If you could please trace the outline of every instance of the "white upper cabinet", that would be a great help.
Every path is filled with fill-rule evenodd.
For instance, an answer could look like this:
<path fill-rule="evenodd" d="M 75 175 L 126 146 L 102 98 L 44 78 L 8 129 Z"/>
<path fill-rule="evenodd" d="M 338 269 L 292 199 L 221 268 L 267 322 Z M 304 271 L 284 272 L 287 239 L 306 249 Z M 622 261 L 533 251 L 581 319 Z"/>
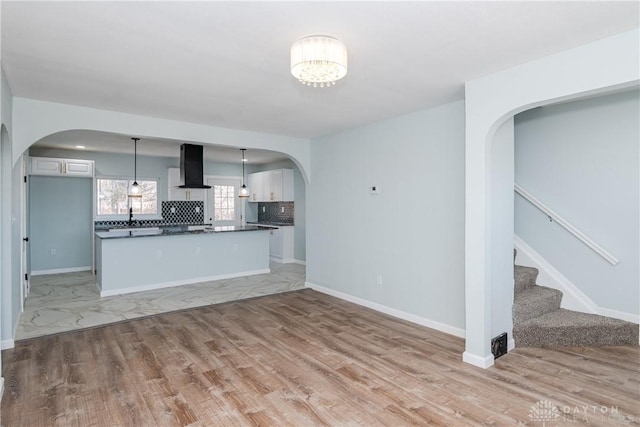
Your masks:
<path fill-rule="evenodd" d="M 31 160 L 30 174 L 35 175 L 67 176 L 74 177 L 93 177 L 94 171 L 94 161 L 88 160 L 66 159 L 38 157 L 32 157 Z"/>
<path fill-rule="evenodd" d="M 251 197 L 250 202 L 265 202 L 288 201 L 294 201 L 294 189 L 293 170 L 289 169 L 279 169 L 274 170 L 248 174 L 248 184 Z"/>
<path fill-rule="evenodd" d="M 205 197 L 205 189 L 191 189 L 179 188 L 180 182 L 180 168 L 168 168 L 168 177 L 167 181 L 168 189 L 168 201 L 204 201 Z"/>
<path fill-rule="evenodd" d="M 247 182 L 248 188 L 250 195 L 249 201 L 253 202 L 262 201 L 263 193 L 263 181 L 262 172 L 258 173 L 249 174 L 247 178 Z"/>

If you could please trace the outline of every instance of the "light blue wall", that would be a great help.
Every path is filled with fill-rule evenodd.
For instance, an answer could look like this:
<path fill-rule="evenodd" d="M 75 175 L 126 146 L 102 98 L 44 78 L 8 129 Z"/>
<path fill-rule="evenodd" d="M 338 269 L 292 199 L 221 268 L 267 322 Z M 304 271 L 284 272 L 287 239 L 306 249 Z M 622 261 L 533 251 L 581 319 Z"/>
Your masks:
<path fill-rule="evenodd" d="M 0 67 L 0 117 L 2 122 L 0 129 L 0 268 L 0 326 L 1 340 L 4 346 L 11 342 L 21 309 L 20 298 L 20 256 L 12 251 L 16 249 L 16 243 L 13 238 L 20 225 L 20 206 L 14 206 L 14 201 L 19 194 L 20 187 L 11 185 L 15 173 L 12 161 L 13 156 L 12 149 L 13 97 L 3 70 Z"/>
<path fill-rule="evenodd" d="M 48 157 L 95 160 L 96 177 L 105 176 L 128 177 L 133 178 L 133 155 L 125 154 L 69 150 L 41 147 L 32 147 L 28 153 L 33 157 Z M 159 194 L 160 200 L 168 200 L 167 181 L 167 168 L 179 168 L 179 157 L 171 158 L 138 155 L 137 164 L 137 176 L 142 179 L 146 178 L 159 180 Z M 239 176 L 243 173 L 241 163 L 228 163 L 204 162 L 204 175 Z"/>
<path fill-rule="evenodd" d="M 639 314 L 640 252 L 640 152 L 640 124 L 639 91 L 626 92 L 531 110 L 517 115 L 515 121 L 515 148 L 516 182 L 610 252 L 621 260 L 618 265 L 612 266 L 519 196 L 515 200 L 515 233 L 558 269 L 600 307 L 633 314 Z"/>
<path fill-rule="evenodd" d="M 294 224 L 294 259 L 301 261 L 306 261 L 306 188 L 304 179 L 299 169 L 292 160 L 284 160 L 283 161 L 262 165 L 257 165 L 251 169 L 251 173 L 276 169 L 292 169 L 294 172 Z M 247 212 L 247 221 L 257 221 L 257 203 L 247 203 L 248 207 Z"/>
<path fill-rule="evenodd" d="M 111 295 L 182 284 L 200 282 L 244 275 L 263 273 L 269 271 L 269 234 L 265 229 L 256 231 L 232 232 L 104 239 L 97 239 L 97 254 L 99 255 L 97 279 L 103 294 Z"/>
<path fill-rule="evenodd" d="M 464 326 L 464 166 L 464 102 L 461 101 L 379 122 L 337 134 L 312 140 L 311 153 L 313 175 L 307 193 L 308 208 L 307 241 L 307 280 L 311 283 L 399 310 L 461 330 Z M 369 195 L 369 186 L 378 186 L 380 195 Z M 382 275 L 382 284 L 377 284 L 377 275 Z"/>
<path fill-rule="evenodd" d="M 48 270 L 84 267 L 92 265 L 92 190 L 93 180 L 89 178 L 78 178 L 39 176 L 30 176 L 29 181 L 30 213 L 30 243 L 32 272 Z M 55 255 L 51 254 L 51 249 L 55 250 Z"/>

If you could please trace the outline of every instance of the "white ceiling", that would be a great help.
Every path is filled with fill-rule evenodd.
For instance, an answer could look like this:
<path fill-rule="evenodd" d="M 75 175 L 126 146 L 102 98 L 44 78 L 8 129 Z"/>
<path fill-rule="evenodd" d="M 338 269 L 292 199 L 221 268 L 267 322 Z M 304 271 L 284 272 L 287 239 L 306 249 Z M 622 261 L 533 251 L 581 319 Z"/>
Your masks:
<path fill-rule="evenodd" d="M 2 64 L 14 95 L 18 96 L 219 126 L 307 138 L 330 133 L 464 98 L 464 82 L 549 54 L 639 27 L 639 2 L 206 2 L 22 2 L 2 1 Z M 311 34 L 329 34 L 342 40 L 349 50 L 349 73 L 335 87 L 320 89 L 303 86 L 289 74 L 289 48 L 296 39 Z"/>

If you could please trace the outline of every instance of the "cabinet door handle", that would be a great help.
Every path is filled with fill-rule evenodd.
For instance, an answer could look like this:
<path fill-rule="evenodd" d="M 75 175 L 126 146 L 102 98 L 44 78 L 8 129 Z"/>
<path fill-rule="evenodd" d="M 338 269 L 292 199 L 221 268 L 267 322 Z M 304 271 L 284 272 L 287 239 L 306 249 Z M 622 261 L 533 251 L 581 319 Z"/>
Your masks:
<path fill-rule="evenodd" d="M 271 192 L 270 195 L 270 200 L 273 201 L 274 199 L 274 192 Z"/>

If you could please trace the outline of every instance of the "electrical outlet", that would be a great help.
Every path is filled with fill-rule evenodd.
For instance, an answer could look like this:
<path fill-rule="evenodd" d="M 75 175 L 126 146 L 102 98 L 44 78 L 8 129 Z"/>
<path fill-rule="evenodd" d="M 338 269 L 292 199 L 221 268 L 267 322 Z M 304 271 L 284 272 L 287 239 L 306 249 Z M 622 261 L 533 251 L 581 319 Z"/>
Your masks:
<path fill-rule="evenodd" d="M 285 207 L 281 207 L 281 209 L 280 209 L 282 214 L 286 213 L 285 212 Z"/>
<path fill-rule="evenodd" d="M 195 212 L 198 213 L 200 212 L 200 207 L 195 207 Z"/>
<path fill-rule="evenodd" d="M 201 253 L 201 249 L 200 247 L 196 247 L 195 250 L 195 254 L 198 255 Z"/>
<path fill-rule="evenodd" d="M 170 210 L 171 213 L 174 214 L 176 213 L 176 209 L 175 207 L 171 207 Z"/>
<path fill-rule="evenodd" d="M 493 355 L 495 360 L 496 359 L 507 353 L 507 334 L 506 332 L 494 337 L 491 341 L 491 350 Z"/>
<path fill-rule="evenodd" d="M 233 250 L 236 251 L 238 251 L 238 244 L 234 244 L 233 246 Z"/>
<path fill-rule="evenodd" d="M 162 256 L 162 251 L 161 249 L 157 249 L 156 252 L 156 257 L 161 258 Z"/>
<path fill-rule="evenodd" d="M 382 275 L 380 274 L 378 274 L 376 280 L 377 285 L 382 285 Z"/>
<path fill-rule="evenodd" d="M 50 251 L 50 254 L 53 256 L 57 255 L 56 254 L 56 250 L 52 248 Z"/>

